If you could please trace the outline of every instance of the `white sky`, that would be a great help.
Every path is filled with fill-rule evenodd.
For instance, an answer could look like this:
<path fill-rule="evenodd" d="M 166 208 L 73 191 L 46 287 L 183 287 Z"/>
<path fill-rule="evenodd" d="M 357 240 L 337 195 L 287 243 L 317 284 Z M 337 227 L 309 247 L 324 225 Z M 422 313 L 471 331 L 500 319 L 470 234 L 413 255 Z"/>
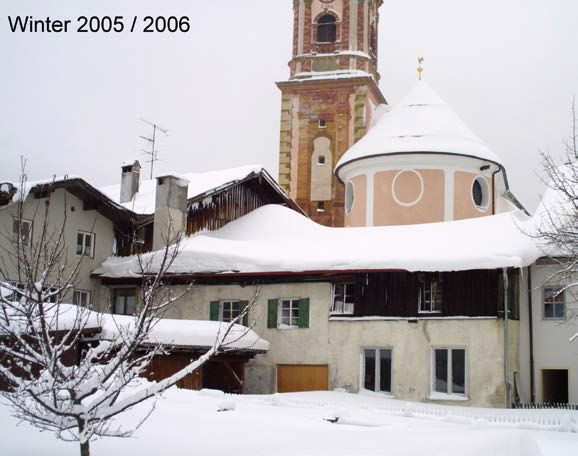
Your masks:
<path fill-rule="evenodd" d="M 280 94 L 273 82 L 287 78 L 292 38 L 292 0 L 173 0 L 169 2 L 146 0 L 83 2 L 72 0 L 0 1 L 0 180 L 18 178 L 20 154 L 27 157 L 30 180 L 65 174 L 80 175 L 98 186 L 113 184 L 120 179 L 120 163 L 127 158 L 145 159 L 140 152 L 146 145 L 137 136 L 150 134 L 140 117 L 154 120 L 170 130 L 170 138 L 161 138 L 159 172 L 199 171 L 259 162 L 277 177 Z M 539 149 L 561 153 L 562 139 L 570 135 L 570 107 L 573 94 L 578 93 L 578 0 L 402 0 L 386 0 L 380 11 L 380 86 L 391 105 L 399 101 L 416 82 L 416 56 L 425 55 L 425 78 L 479 136 L 501 156 L 509 174 L 513 192 L 533 210 L 543 189 L 537 178 Z M 149 15 L 190 15 L 192 26 L 189 34 L 82 34 L 71 31 L 66 34 L 10 33 L 7 15 L 28 15 L 75 20 L 78 15 L 142 16 Z"/>

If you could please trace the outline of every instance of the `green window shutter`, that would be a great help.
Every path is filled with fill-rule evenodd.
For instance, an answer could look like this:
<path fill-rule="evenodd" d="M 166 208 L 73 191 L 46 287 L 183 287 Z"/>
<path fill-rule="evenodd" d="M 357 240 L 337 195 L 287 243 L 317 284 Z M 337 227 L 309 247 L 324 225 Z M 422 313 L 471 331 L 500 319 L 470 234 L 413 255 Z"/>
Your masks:
<path fill-rule="evenodd" d="M 270 328 L 277 328 L 277 321 L 278 303 L 278 299 L 269 299 L 268 302 L 268 314 L 267 327 Z"/>
<path fill-rule="evenodd" d="M 218 301 L 212 301 L 210 304 L 210 320 L 213 321 L 218 321 L 219 319 L 219 308 L 220 302 Z"/>
<path fill-rule="evenodd" d="M 300 300 L 299 307 L 299 328 L 309 328 L 309 312 L 310 302 L 309 298 L 304 298 Z"/>
<path fill-rule="evenodd" d="M 247 301 L 240 301 L 239 305 L 239 309 L 241 313 L 248 307 L 249 302 Z M 242 323 L 243 325 L 248 327 L 249 325 L 249 317 L 248 313 L 250 312 L 247 312 L 247 314 L 245 314 L 242 320 Z"/>

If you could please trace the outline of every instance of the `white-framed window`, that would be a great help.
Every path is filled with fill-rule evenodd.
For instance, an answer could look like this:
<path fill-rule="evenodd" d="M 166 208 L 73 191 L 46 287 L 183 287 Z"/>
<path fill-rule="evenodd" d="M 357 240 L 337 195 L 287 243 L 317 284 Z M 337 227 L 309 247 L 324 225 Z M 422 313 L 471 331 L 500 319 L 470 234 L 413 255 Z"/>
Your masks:
<path fill-rule="evenodd" d="M 472 199 L 476 208 L 482 211 L 487 210 L 489 202 L 489 189 L 488 182 L 486 178 L 482 176 L 477 176 L 472 183 Z"/>
<path fill-rule="evenodd" d="M 309 328 L 310 319 L 309 316 L 310 302 L 309 298 L 276 298 L 268 300 L 267 328 L 284 329 L 293 329 L 298 328 L 305 329 Z"/>
<path fill-rule="evenodd" d="M 332 301 L 331 314 L 336 314 L 353 315 L 354 311 L 354 283 L 335 283 L 333 286 L 333 297 Z"/>
<path fill-rule="evenodd" d="M 565 293 L 562 287 L 547 286 L 543 288 L 543 319 L 556 319 L 561 320 L 565 319 Z"/>
<path fill-rule="evenodd" d="M 33 224 L 32 220 L 14 218 L 13 223 L 13 236 L 12 238 L 14 243 L 20 242 L 21 245 L 27 247 L 31 245 Z"/>
<path fill-rule="evenodd" d="M 240 315 L 241 311 L 240 301 L 236 300 L 224 300 L 220 302 L 220 307 L 219 311 L 220 313 L 219 320 L 225 322 L 231 322 Z"/>
<path fill-rule="evenodd" d="M 136 288 L 115 288 L 114 291 L 114 302 L 113 313 L 120 315 L 132 315 L 136 314 Z"/>
<path fill-rule="evenodd" d="M 362 382 L 364 389 L 372 391 L 390 393 L 392 392 L 392 348 L 364 348 L 362 351 Z"/>
<path fill-rule="evenodd" d="M 90 307 L 90 303 L 91 303 L 90 299 L 91 295 L 90 291 L 81 290 L 75 289 L 73 295 L 73 304 L 83 307 L 87 308 Z"/>
<path fill-rule="evenodd" d="M 237 323 L 248 326 L 249 322 L 248 313 L 244 310 L 249 306 L 249 301 L 246 301 L 234 299 L 225 299 L 223 300 L 210 302 L 210 320 L 214 321 L 231 322 L 237 318 L 241 314 L 245 312 L 241 321 Z"/>
<path fill-rule="evenodd" d="M 94 243 L 95 237 L 94 233 L 82 232 L 80 230 L 77 234 L 76 254 L 80 256 L 86 256 L 92 258 L 94 255 Z"/>
<path fill-rule="evenodd" d="M 424 274 L 419 277 L 418 286 L 419 284 L 418 293 L 418 307 L 419 313 L 440 313 L 442 310 L 442 285 L 439 275 Z"/>
<path fill-rule="evenodd" d="M 299 328 L 300 306 L 300 298 L 284 298 L 279 301 L 278 324 L 279 327 L 292 328 Z"/>
<path fill-rule="evenodd" d="M 466 348 L 457 348 L 441 347 L 432 349 L 432 392 L 466 396 Z"/>

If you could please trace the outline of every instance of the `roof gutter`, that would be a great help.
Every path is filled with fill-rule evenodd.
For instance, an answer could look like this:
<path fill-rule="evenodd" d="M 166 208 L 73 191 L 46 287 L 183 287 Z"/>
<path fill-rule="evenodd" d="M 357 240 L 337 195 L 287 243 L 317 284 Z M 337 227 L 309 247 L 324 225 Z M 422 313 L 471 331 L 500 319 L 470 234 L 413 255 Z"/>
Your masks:
<path fill-rule="evenodd" d="M 414 151 L 412 152 L 400 152 L 380 153 L 356 158 L 343 163 L 337 166 L 334 171 L 334 174 L 344 183 L 339 175 L 339 171 L 346 165 L 362 160 L 386 156 L 405 155 L 418 155 L 422 154 L 431 155 L 447 155 L 464 157 L 471 158 L 495 164 L 500 170 L 504 171 L 504 178 L 507 190 L 509 187 L 505 170 L 501 164 L 491 160 L 468 154 L 454 153 L 450 152 L 428 151 Z"/>

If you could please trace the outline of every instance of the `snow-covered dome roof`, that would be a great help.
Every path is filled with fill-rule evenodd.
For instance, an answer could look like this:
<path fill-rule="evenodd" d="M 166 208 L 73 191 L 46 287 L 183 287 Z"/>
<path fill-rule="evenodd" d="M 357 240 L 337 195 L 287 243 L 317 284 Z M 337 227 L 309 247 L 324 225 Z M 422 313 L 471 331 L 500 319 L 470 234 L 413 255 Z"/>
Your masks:
<path fill-rule="evenodd" d="M 489 147 L 473 133 L 446 102 L 424 81 L 420 81 L 401 102 L 389 112 L 382 115 L 370 129 L 367 134 L 349 149 L 341 158 L 336 167 L 337 172 L 346 164 L 360 159 L 384 155 L 427 152 L 452 154 L 466 156 L 470 156 L 501 164 L 501 159 L 491 151 Z"/>

